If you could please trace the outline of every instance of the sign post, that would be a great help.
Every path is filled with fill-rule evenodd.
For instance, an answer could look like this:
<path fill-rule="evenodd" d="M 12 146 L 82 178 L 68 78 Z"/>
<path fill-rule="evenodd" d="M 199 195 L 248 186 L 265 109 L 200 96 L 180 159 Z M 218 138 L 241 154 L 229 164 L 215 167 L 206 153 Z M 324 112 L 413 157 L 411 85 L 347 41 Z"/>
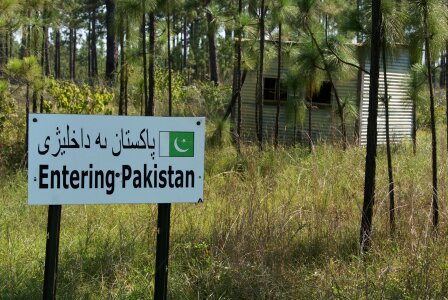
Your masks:
<path fill-rule="evenodd" d="M 168 272 L 169 247 L 170 225 L 170 216 L 171 204 L 159 204 L 158 207 L 157 238 L 156 253 L 156 266 L 155 277 L 154 300 L 166 300 L 167 296 Z"/>
<path fill-rule="evenodd" d="M 59 247 L 60 227 L 61 209 L 61 205 L 50 205 L 48 211 L 48 221 L 47 226 L 45 266 L 44 276 L 43 299 L 55 299 L 56 295 L 56 282 L 57 276 L 58 254 Z"/>
<path fill-rule="evenodd" d="M 44 286 L 44 299 L 54 299 L 56 292 L 56 282 L 61 211 L 61 205 L 72 204 L 159 203 L 159 212 L 156 262 L 155 297 L 160 294 L 160 299 L 166 299 L 170 212 L 171 203 L 202 202 L 203 196 L 205 125 L 205 117 L 144 117 L 38 114 L 30 114 L 28 169 L 28 204 L 33 205 L 49 205 Z"/>

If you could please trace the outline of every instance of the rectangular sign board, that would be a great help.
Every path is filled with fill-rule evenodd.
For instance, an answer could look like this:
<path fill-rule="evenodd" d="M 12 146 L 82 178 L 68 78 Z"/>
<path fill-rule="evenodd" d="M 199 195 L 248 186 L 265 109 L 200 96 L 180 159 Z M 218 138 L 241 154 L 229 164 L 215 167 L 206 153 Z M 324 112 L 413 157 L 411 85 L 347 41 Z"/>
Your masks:
<path fill-rule="evenodd" d="M 32 205 L 93 204 L 202 202 L 203 196 L 205 131 L 205 117 L 155 117 L 43 114 L 29 114 L 28 195 L 28 203 Z"/>

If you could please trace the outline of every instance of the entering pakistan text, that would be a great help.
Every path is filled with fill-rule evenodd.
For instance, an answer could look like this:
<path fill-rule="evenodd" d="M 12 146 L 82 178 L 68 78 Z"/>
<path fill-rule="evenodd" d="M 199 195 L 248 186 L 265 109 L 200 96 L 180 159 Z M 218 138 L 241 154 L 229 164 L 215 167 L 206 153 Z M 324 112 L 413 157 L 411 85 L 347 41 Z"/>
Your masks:
<path fill-rule="evenodd" d="M 144 164 L 142 169 L 133 169 L 128 165 L 122 165 L 121 172 L 117 172 L 114 170 L 97 170 L 93 169 L 93 164 L 89 164 L 89 169 L 85 170 L 68 170 L 64 164 L 62 170 L 54 169 L 50 169 L 48 164 L 39 165 L 39 189 L 82 189 L 86 188 L 91 189 L 102 189 L 106 188 L 106 194 L 110 195 L 114 193 L 115 187 L 115 178 L 122 178 L 121 185 L 122 189 L 129 188 L 194 188 L 194 181 L 195 175 L 193 170 L 176 170 L 170 165 L 165 169 L 157 170 L 157 163 L 151 168 Z"/>

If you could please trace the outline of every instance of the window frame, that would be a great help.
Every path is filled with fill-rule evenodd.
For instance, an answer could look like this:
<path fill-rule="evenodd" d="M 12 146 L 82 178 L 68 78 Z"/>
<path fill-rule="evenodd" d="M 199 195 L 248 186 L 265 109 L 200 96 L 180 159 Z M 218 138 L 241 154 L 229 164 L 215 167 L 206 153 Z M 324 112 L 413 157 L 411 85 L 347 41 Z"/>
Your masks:
<path fill-rule="evenodd" d="M 266 105 L 277 105 L 276 92 L 276 87 L 278 80 L 276 77 L 263 77 L 263 104 Z M 282 84 L 281 79 L 280 81 L 280 105 L 286 105 L 286 104 L 288 97 L 288 92 L 287 88 L 285 84 Z M 266 82 L 268 80 L 272 80 L 274 83 L 274 88 L 270 87 L 269 89 L 269 93 L 273 95 L 273 99 L 266 99 L 266 89 L 267 91 L 266 85 L 267 87 Z"/>
<path fill-rule="evenodd" d="M 318 92 L 314 93 L 312 96 L 312 101 L 308 100 L 307 99 L 308 104 L 312 102 L 312 105 L 319 106 L 331 106 L 332 104 L 332 100 L 333 96 L 332 95 L 332 91 L 333 87 L 332 86 L 331 81 L 325 80 L 327 81 L 322 81 L 321 85 Z M 325 93 L 329 95 L 329 100 L 324 102 L 325 101 L 317 101 L 316 99 L 320 98 L 322 92 L 327 92 Z M 325 87 L 326 91 L 322 91 Z"/>

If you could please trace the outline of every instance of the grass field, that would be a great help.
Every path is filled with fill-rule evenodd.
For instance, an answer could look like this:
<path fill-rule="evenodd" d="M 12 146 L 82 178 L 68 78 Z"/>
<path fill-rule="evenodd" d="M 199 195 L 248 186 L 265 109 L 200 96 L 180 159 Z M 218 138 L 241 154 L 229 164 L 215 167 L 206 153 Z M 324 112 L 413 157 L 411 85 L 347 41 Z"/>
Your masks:
<path fill-rule="evenodd" d="M 242 156 L 238 157 L 232 147 L 208 148 L 206 154 L 205 202 L 201 204 L 175 204 L 172 209 L 169 279 L 169 299 L 447 299 L 448 291 L 448 252 L 447 175 L 446 138 L 439 135 L 439 177 L 441 216 L 441 226 L 437 238 L 431 238 L 431 193 L 430 134 L 420 131 L 417 156 L 413 156 L 411 145 L 394 146 L 393 155 L 396 184 L 397 234 L 394 239 L 389 238 L 388 219 L 387 168 L 384 149 L 379 149 L 377 176 L 377 201 L 375 205 L 373 247 L 369 253 L 360 255 L 358 244 L 359 227 L 363 193 L 365 147 L 351 147 L 346 151 L 330 145 L 318 145 L 312 155 L 304 148 L 269 149 L 261 153 L 253 147 L 244 147 Z M 153 290 L 157 209 L 155 205 L 68 205 L 62 207 L 62 218 L 57 292 L 60 299 L 152 299 Z M 43 280 L 47 207 L 27 206 L 27 172 L 23 169 L 2 169 L 0 181 L 0 299 L 40 299 Z"/>

